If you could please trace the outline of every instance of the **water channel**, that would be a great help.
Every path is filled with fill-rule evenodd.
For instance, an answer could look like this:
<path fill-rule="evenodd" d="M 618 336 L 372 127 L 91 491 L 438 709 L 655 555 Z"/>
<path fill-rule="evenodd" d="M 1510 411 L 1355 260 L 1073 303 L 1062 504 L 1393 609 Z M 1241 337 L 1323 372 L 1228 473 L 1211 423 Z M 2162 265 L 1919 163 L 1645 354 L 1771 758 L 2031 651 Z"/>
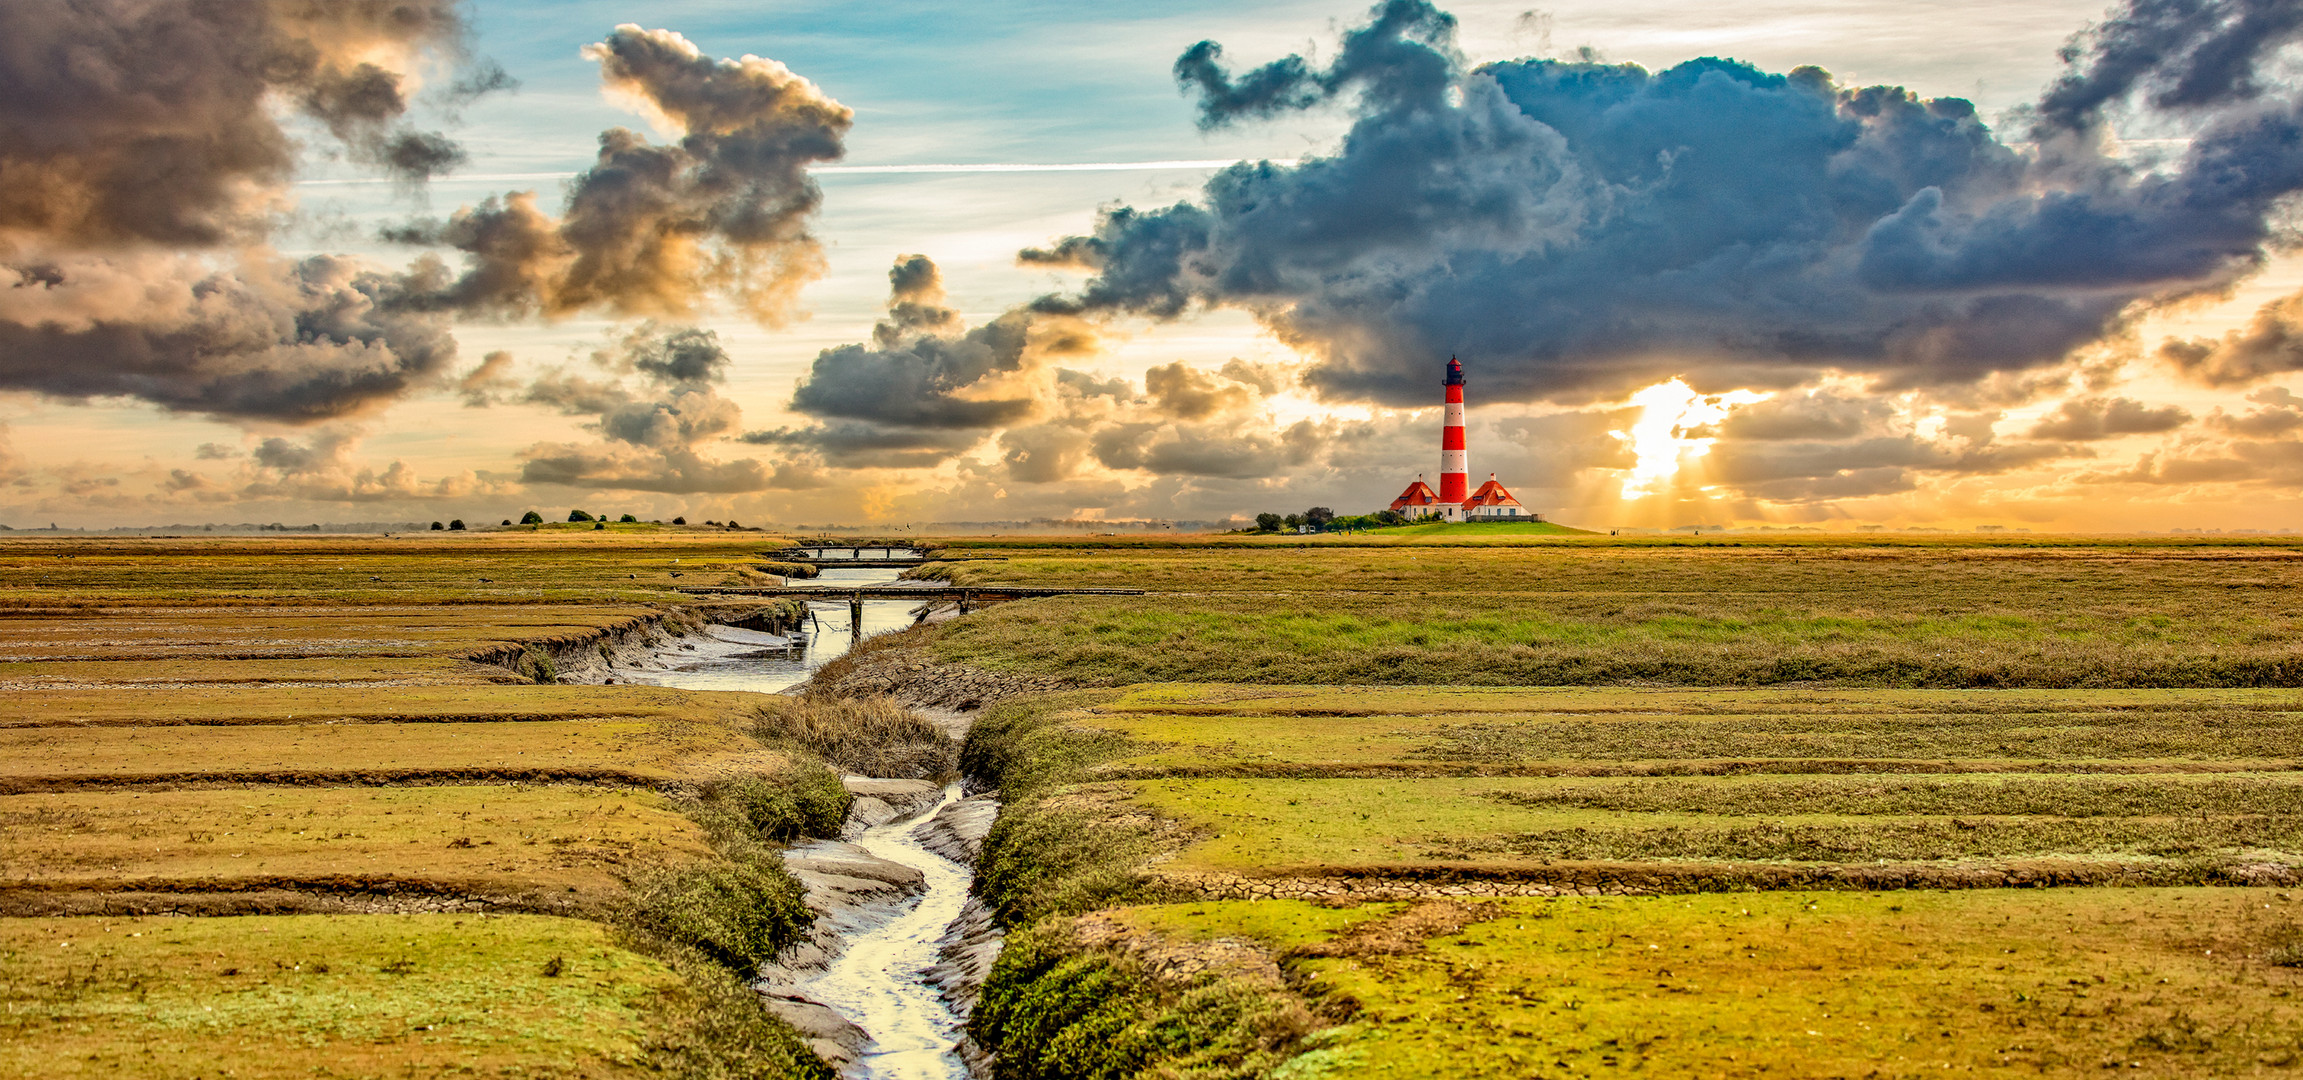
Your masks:
<path fill-rule="evenodd" d="M 703 641 L 693 641 L 692 659 L 677 661 L 672 671 L 617 676 L 687 690 L 744 690 L 773 693 L 784 691 L 804 681 L 816 668 L 846 652 L 857 638 L 850 626 L 848 603 L 843 599 L 810 603 L 815 617 L 792 638 L 714 624 Z M 919 599 L 898 599 L 864 602 L 862 632 L 864 637 L 909 626 Z M 872 585 L 895 581 L 902 571 L 891 568 L 829 568 L 802 584 L 832 586 Z"/>
<path fill-rule="evenodd" d="M 869 829 L 849 841 L 869 854 L 919 870 L 925 878 L 925 892 L 885 920 L 845 940 L 843 950 L 823 972 L 794 990 L 831 1008 L 865 1031 L 873 1041 L 846 1075 L 867 1080 L 967 1080 L 970 1073 L 953 1050 L 962 1025 L 926 975 L 938 961 L 939 938 L 960 914 L 971 885 L 971 870 L 925 848 L 911 832 L 960 794 L 953 784 L 936 804 L 912 816 Z M 917 598 L 864 601 L 861 627 L 851 627 L 845 598 L 813 605 L 816 617 L 793 639 L 726 626 L 711 626 L 706 641 L 691 641 L 695 651 L 671 657 L 673 670 L 642 673 L 634 680 L 685 689 L 780 692 L 802 683 L 816 668 L 844 653 L 860 637 L 910 626 Z M 827 585 L 873 584 L 896 580 L 898 569 L 830 568 L 808 583 Z"/>

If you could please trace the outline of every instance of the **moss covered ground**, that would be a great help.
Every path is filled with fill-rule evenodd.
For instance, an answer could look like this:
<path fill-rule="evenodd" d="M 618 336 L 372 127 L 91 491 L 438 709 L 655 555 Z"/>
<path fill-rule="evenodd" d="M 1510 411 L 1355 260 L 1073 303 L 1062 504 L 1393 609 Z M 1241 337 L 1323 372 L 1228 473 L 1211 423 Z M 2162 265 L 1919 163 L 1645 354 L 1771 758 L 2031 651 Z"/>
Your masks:
<path fill-rule="evenodd" d="M 671 964 L 624 948 L 607 928 L 594 922 L 537 916 L 420 915 L 187 918 L 0 919 L 0 1075 L 16 1077 L 348 1077 L 464 1075 L 569 1078 L 658 1077 L 678 1070 L 689 1029 L 708 1003 Z"/>
<path fill-rule="evenodd" d="M 1283 1075 L 1386 1078 L 1611 1075 L 1700 1076 L 1914 1076 L 1961 1072 L 2070 1075 L 2116 1070 L 2160 1077 L 2277 1075 L 2303 1064 L 2303 970 L 2275 962 L 2303 911 L 2291 896 L 2266 890 L 2189 888 L 1845 893 L 1776 892 L 1687 896 L 1520 899 L 1448 905 L 1377 904 L 1337 910 L 1289 901 L 1178 904 L 1128 910 L 1124 917 L 1148 931 L 1185 940 L 1249 937 L 1286 956 L 1313 1000 L 1350 1005 L 1348 1023 Z"/>

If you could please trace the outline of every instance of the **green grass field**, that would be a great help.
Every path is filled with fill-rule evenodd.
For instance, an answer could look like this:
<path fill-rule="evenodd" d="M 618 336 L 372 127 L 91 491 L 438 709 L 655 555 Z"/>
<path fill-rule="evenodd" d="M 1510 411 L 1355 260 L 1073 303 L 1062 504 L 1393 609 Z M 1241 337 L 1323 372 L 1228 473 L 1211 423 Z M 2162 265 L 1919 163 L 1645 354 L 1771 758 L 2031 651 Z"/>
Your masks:
<path fill-rule="evenodd" d="M 430 915 L 71 919 L 0 919 L 0 1075 L 31 1077 L 342 1077 L 470 1075 L 568 1078 L 660 1076 L 664 1036 L 696 1002 L 684 980 L 662 962 L 625 950 L 598 924 L 559 918 Z"/>
<path fill-rule="evenodd" d="M 1619 543 L 1572 539 L 1546 542 L 1246 544 L 1104 549 L 1018 545 L 1001 561 L 944 564 L 928 572 L 957 582 L 1140 587 L 1157 598 L 1079 597 L 995 608 L 940 629 L 932 646 L 940 659 L 999 670 L 1053 674 L 1095 685 L 1182 681 L 1318 684 L 1593 685 L 1637 683 L 1713 686 L 1829 683 L 1876 687 L 2234 687 L 2303 685 L 2303 663 L 2293 645 L 2303 628 L 2303 550 L 2284 544 L 2181 547 L 2154 542 L 1999 545 L 1982 543 Z"/>
<path fill-rule="evenodd" d="M 552 687 L 553 655 L 581 657 L 610 633 L 639 634 L 689 601 L 673 585 L 773 581 L 756 555 L 775 538 L 652 530 L 545 529 L 533 533 L 395 538 L 0 542 L 0 911 L 0 1076 L 829 1076 L 740 979 L 803 931 L 809 916 L 774 844 L 836 830 L 848 800 L 830 769 L 773 725 L 802 706 L 749 694 L 690 694 L 650 687 Z M 684 634 L 697 618 L 677 612 L 662 632 Z"/>

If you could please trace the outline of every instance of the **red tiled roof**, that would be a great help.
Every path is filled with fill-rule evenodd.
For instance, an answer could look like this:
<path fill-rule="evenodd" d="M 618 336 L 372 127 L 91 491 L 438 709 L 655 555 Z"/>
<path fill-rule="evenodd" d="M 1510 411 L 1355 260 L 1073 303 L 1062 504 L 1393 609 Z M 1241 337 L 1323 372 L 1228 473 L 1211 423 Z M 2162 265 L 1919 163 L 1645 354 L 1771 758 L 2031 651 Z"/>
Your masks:
<path fill-rule="evenodd" d="M 1402 494 L 1392 502 L 1390 509 L 1396 511 L 1409 507 L 1420 507 L 1437 505 L 1440 501 L 1433 489 L 1422 480 L 1418 478 Z"/>
<path fill-rule="evenodd" d="M 1478 488 L 1463 505 L 1467 511 L 1474 507 L 1485 506 L 1520 506 L 1520 502 L 1491 475 L 1490 479 Z"/>

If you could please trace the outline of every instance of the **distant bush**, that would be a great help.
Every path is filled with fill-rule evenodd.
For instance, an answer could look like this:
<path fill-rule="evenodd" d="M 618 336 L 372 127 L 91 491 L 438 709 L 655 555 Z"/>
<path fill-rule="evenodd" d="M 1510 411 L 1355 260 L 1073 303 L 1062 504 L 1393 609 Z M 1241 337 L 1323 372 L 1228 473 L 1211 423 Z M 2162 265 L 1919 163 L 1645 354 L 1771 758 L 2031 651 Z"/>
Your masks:
<path fill-rule="evenodd" d="M 461 519 L 454 519 L 449 522 L 448 527 L 449 531 L 466 531 L 466 523 Z"/>
<path fill-rule="evenodd" d="M 504 526 L 511 526 L 514 522 L 510 519 L 505 519 L 500 523 Z"/>
<path fill-rule="evenodd" d="M 520 520 L 520 524 L 526 524 L 531 525 L 544 523 L 544 518 L 537 512 L 532 510 L 525 513 Z M 511 524 L 507 520 L 506 524 Z"/>
<path fill-rule="evenodd" d="M 593 516 L 581 510 L 571 510 L 566 520 L 571 523 L 589 522 L 594 520 Z"/>
<path fill-rule="evenodd" d="M 595 530 L 605 530 L 608 523 L 604 518 L 599 520 L 595 521 L 594 526 Z"/>
<path fill-rule="evenodd" d="M 1266 512 L 1257 514 L 1255 519 L 1257 531 L 1266 532 L 1277 532 L 1283 527 L 1284 521 L 1280 515 Z"/>
<path fill-rule="evenodd" d="M 684 516 L 677 516 L 672 520 L 672 524 L 678 526 L 685 526 L 687 522 Z"/>
<path fill-rule="evenodd" d="M 437 521 L 431 522 L 430 529 L 433 531 L 441 531 L 445 528 L 444 523 Z"/>
<path fill-rule="evenodd" d="M 627 513 L 618 518 L 620 523 L 636 523 L 640 520 L 634 515 Z"/>

